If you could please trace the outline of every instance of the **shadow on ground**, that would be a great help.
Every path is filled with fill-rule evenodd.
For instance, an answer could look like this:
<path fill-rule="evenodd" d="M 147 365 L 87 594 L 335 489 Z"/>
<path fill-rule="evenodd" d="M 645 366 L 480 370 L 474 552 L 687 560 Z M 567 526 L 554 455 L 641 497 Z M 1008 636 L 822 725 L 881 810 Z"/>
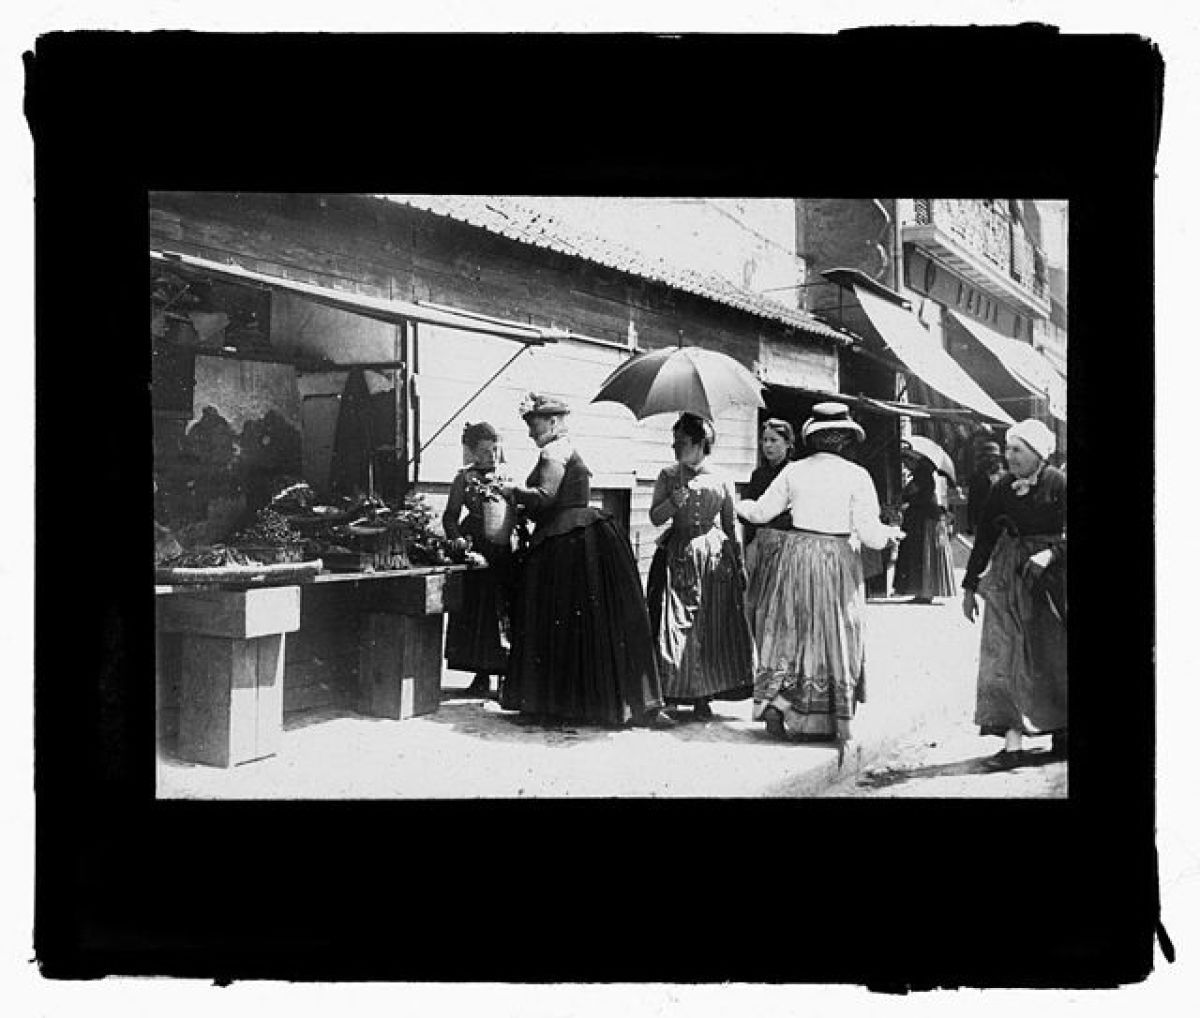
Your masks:
<path fill-rule="evenodd" d="M 860 787 L 871 789 L 892 787 L 908 781 L 921 779 L 975 775 L 992 775 L 998 772 L 989 768 L 988 763 L 993 756 L 987 755 L 966 760 L 910 768 L 888 767 L 867 772 L 857 779 L 856 784 Z M 1040 767 L 1062 762 L 1062 758 L 1048 751 L 1036 752 L 1031 751 L 1022 763 L 1007 769 L 1011 772 Z"/>
<path fill-rule="evenodd" d="M 668 708 L 667 712 L 677 724 L 671 729 L 654 729 L 626 726 L 607 726 L 525 715 L 518 712 L 502 710 L 497 703 L 463 696 L 459 690 L 444 690 L 439 711 L 422 718 L 428 723 L 450 727 L 454 732 L 482 738 L 564 747 L 608 741 L 636 733 L 676 741 L 711 743 L 778 744 L 772 740 L 761 724 L 750 720 L 750 704 L 749 700 L 733 703 L 714 701 L 711 705 L 714 717 L 706 721 L 696 720 L 688 707 Z"/>

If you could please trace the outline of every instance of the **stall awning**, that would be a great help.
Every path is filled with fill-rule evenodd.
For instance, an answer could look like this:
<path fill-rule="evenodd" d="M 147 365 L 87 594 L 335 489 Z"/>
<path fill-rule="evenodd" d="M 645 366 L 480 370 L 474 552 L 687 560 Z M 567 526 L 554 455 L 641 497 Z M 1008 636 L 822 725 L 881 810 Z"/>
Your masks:
<path fill-rule="evenodd" d="M 193 256 L 150 250 L 152 263 L 183 271 L 191 271 L 235 282 L 263 286 L 297 295 L 330 307 L 388 323 L 415 322 L 502 337 L 530 345 L 541 345 L 569 335 L 562 331 L 438 308 L 427 307 L 419 303 L 371 296 L 281 277 Z"/>
<path fill-rule="evenodd" d="M 1065 422 L 1067 406 L 1066 381 L 1046 358 L 1030 345 L 1004 335 L 989 327 L 950 308 L 952 319 L 993 355 L 1012 378 L 1030 393 L 1047 399 L 1050 414 Z"/>
<path fill-rule="evenodd" d="M 864 286 L 853 285 L 851 289 L 874 327 L 903 365 L 941 395 L 990 419 L 1008 424 L 1016 423 L 958 364 L 926 330 L 915 316 L 896 304 L 872 292 Z"/>

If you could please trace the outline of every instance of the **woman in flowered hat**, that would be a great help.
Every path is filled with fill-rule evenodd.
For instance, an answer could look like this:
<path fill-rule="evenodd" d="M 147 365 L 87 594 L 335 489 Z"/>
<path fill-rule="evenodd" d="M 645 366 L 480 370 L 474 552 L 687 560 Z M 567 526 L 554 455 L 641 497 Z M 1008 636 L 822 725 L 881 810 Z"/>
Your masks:
<path fill-rule="evenodd" d="M 650 571 L 647 596 L 664 698 L 668 703 L 689 704 L 694 718 L 703 721 L 712 718 L 711 700 L 744 700 L 751 695 L 754 670 L 754 645 L 744 608 L 745 575 L 743 553 L 736 530 L 733 483 L 710 467 L 707 461 L 717 437 L 711 421 L 691 413 L 683 413 L 673 427 L 673 450 L 677 461 L 660 472 L 651 499 L 650 520 L 654 525 L 671 524 L 660 536 Z"/>
<path fill-rule="evenodd" d="M 973 623 L 979 610 L 977 592 L 984 600 L 975 720 L 983 734 L 1004 737 L 1004 748 L 988 760 L 987 767 L 1001 770 L 1027 761 L 1023 737 L 1053 734 L 1051 752 L 1065 756 L 1067 724 L 1067 661 L 1065 602 L 1054 597 L 1066 588 L 1060 583 L 1052 590 L 1048 581 L 1065 576 L 1066 481 L 1063 473 L 1047 463 L 1056 446 L 1054 434 L 1043 422 L 1028 418 L 1007 430 L 1005 452 L 1009 472 L 995 484 L 985 504 L 963 581 L 963 613 Z"/>
<path fill-rule="evenodd" d="M 520 564 L 514 599 L 512 641 L 508 671 L 501 685 L 501 706 L 531 715 L 617 725 L 629 723 L 651 727 L 672 727 L 674 721 L 665 714 L 647 611 L 637 568 L 629 543 L 608 512 L 590 506 L 590 472 L 567 434 L 568 405 L 555 397 L 530 393 L 518 408 L 539 451 L 539 459 L 524 485 L 506 485 L 507 494 L 533 524 L 532 538 Z"/>
<path fill-rule="evenodd" d="M 512 553 L 510 540 L 492 541 L 485 535 L 484 506 L 493 490 L 499 495 L 499 484 L 509 479 L 503 471 L 500 437 L 496 429 L 488 422 L 466 423 L 461 436 L 466 463 L 451 483 L 442 522 L 446 538 L 460 541 L 469 539 L 472 550 L 482 555 L 490 568 L 463 575 L 462 607 L 449 613 L 444 655 L 449 669 L 474 672 L 474 680 L 466 691 L 468 696 L 489 697 L 491 675 L 502 675 L 507 665 L 508 587 L 511 579 Z"/>
<path fill-rule="evenodd" d="M 800 434 L 812 454 L 785 467 L 760 498 L 738 502 L 737 513 L 758 526 L 789 510 L 793 529 L 783 533 L 783 545 L 758 607 L 759 635 L 754 714 L 776 738 L 792 736 L 836 740 L 841 754 L 849 737 L 857 703 L 864 701 L 865 652 L 863 634 L 865 591 L 859 546 L 882 549 L 904 536 L 900 528 L 882 524 L 877 493 L 868 471 L 846 458 L 850 448 L 865 436 L 843 403 L 826 402 L 815 405 Z"/>

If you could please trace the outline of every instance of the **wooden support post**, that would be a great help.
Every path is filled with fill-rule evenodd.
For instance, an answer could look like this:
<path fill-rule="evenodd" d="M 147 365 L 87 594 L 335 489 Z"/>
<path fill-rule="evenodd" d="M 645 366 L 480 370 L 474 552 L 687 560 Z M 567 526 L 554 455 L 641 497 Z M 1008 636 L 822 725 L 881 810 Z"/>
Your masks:
<path fill-rule="evenodd" d="M 372 716 L 400 719 L 436 712 L 440 703 L 443 654 L 444 612 L 460 604 L 462 574 L 430 574 L 400 577 L 372 585 L 367 592 L 360 649 L 360 710 Z"/>
<path fill-rule="evenodd" d="M 363 713 L 378 717 L 401 719 L 436 712 L 440 703 L 443 627 L 442 614 L 420 616 L 370 612 L 364 615 L 359 671 Z"/>
<path fill-rule="evenodd" d="M 300 628 L 300 588 L 294 586 L 233 591 L 209 591 L 172 595 L 160 607 L 159 625 L 164 631 L 182 633 L 179 703 L 178 756 L 187 761 L 225 767 L 271 756 L 278 751 L 282 733 L 282 691 L 286 633 Z"/>

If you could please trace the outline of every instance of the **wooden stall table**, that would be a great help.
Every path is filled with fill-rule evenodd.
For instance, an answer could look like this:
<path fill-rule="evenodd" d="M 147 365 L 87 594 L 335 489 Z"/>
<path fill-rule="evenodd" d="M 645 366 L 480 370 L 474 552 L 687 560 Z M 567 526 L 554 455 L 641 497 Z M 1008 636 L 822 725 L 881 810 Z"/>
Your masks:
<path fill-rule="evenodd" d="M 444 613 L 461 607 L 463 573 L 476 567 L 453 565 L 367 573 L 322 573 L 313 584 L 350 583 L 359 584 L 361 621 L 359 652 L 359 711 L 370 716 L 400 719 L 436 712 L 440 703 L 443 659 Z"/>
<path fill-rule="evenodd" d="M 283 730 L 283 684 L 287 633 L 300 630 L 302 591 L 322 584 L 355 585 L 359 618 L 357 709 L 363 714 L 397 720 L 436 712 L 440 703 L 443 660 L 444 613 L 462 605 L 462 572 L 485 567 L 454 565 L 371 572 L 321 572 L 302 584 L 233 588 L 216 585 L 156 585 L 158 630 L 180 637 L 177 756 L 184 761 L 226 767 L 269 757 L 278 752 Z"/>
<path fill-rule="evenodd" d="M 272 756 L 278 751 L 282 734 L 282 691 L 286 634 L 300 628 L 300 589 L 299 585 L 218 589 L 197 589 L 180 586 L 156 586 L 157 602 L 158 626 L 163 632 L 181 634 L 178 754 L 184 761 L 227 767 Z"/>

